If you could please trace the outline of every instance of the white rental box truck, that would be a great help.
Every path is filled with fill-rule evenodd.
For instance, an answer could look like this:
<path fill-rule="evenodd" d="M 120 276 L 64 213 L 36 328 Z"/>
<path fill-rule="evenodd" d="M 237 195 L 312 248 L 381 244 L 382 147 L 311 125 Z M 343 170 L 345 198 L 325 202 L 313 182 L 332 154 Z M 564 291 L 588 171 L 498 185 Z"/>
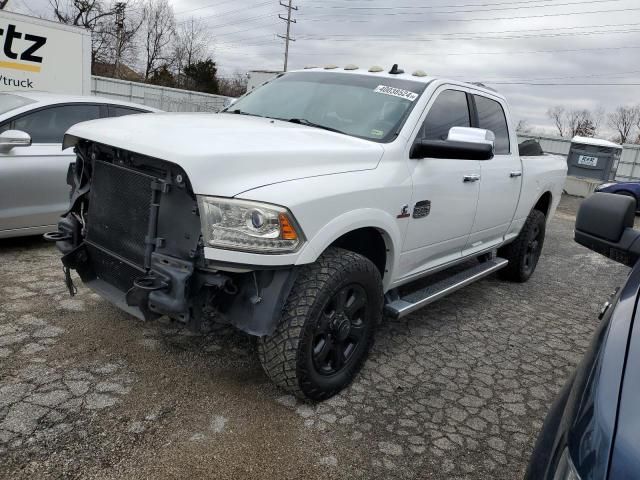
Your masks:
<path fill-rule="evenodd" d="M 0 11 L 0 91 L 34 90 L 68 94 L 87 95 L 91 94 L 91 35 L 88 30 L 55 22 L 18 14 Z"/>

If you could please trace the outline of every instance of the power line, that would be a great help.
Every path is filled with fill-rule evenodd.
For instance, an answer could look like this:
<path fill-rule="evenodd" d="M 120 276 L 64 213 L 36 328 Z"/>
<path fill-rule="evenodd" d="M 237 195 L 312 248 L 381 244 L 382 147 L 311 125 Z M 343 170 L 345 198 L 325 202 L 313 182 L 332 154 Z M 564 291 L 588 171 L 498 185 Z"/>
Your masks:
<path fill-rule="evenodd" d="M 31 15 L 35 17 L 37 17 L 39 16 L 28 4 L 26 0 L 21 0 L 21 2 L 23 6 L 29 13 Z"/>
<path fill-rule="evenodd" d="M 446 40 L 448 39 L 439 37 L 456 37 L 449 40 L 485 39 L 489 40 L 540 37 L 603 34 L 634 33 L 635 29 L 590 31 L 584 32 L 564 32 L 568 30 L 619 27 L 638 27 L 640 23 L 634 23 L 590 25 L 567 27 L 556 27 L 533 29 L 524 29 L 478 32 L 448 32 L 408 36 L 400 34 L 366 34 L 362 35 L 340 34 L 320 34 L 316 35 L 310 34 L 300 36 L 298 39 L 311 40 L 355 41 L 359 40 L 374 41 L 395 41 L 428 42 L 439 39 Z M 256 26 L 248 28 L 224 33 L 224 35 L 234 35 L 256 30 Z M 270 15 L 247 18 L 242 23 L 260 19 L 276 19 Z M 214 26 L 208 25 L 207 28 L 225 28 L 239 22 L 233 22 Z M 539 32 L 554 32 L 554 33 L 539 35 Z M 523 33 L 522 35 L 500 35 L 512 33 L 516 34 Z M 534 32 L 533 35 L 524 34 L 526 32 Z M 464 37 L 464 35 L 472 35 L 472 37 Z M 265 27 L 270 25 L 265 23 Z M 428 36 L 433 38 L 424 38 Z"/>
<path fill-rule="evenodd" d="M 443 5 L 395 5 L 391 7 L 384 6 L 386 7 L 375 6 L 371 7 L 359 5 L 354 5 L 354 2 L 349 1 L 349 7 L 341 5 L 345 2 L 341 0 L 323 0 L 323 5 L 332 8 L 365 9 L 388 9 L 392 10 L 399 9 L 426 9 L 449 8 L 483 7 L 489 7 L 505 5 L 541 3 L 548 3 L 552 0 L 524 0 L 506 1 L 486 3 L 470 3 L 453 5 L 449 4 Z M 594 0 L 598 2 L 622 1 L 624 0 Z M 338 2 L 338 5 L 331 5 L 333 1 Z M 588 1 L 586 2 L 579 1 L 578 4 L 589 3 Z M 531 8 L 536 8 L 536 6 L 532 6 Z M 310 4 L 308 7 L 313 8 Z M 306 0 L 299 0 L 305 2 Z"/>
<path fill-rule="evenodd" d="M 439 22 L 467 22 L 484 21 L 511 20 L 541 18 L 568 16 L 577 16 L 604 13 L 612 13 L 632 11 L 639 11 L 640 7 L 633 8 L 613 9 L 602 10 L 544 14 L 510 17 L 476 18 L 458 18 L 438 19 Z M 363 20 L 339 19 L 334 16 L 330 15 L 332 22 L 341 21 L 346 21 L 350 23 L 366 23 L 372 20 Z M 320 22 L 327 21 L 317 17 L 328 16 L 326 15 L 305 15 L 304 17 L 310 22 Z M 418 20 L 399 20 L 399 22 L 406 23 L 424 23 L 423 19 Z M 377 16 L 396 16 L 400 13 L 389 13 L 387 14 L 380 14 Z M 431 16 L 444 12 L 430 12 Z"/>
<path fill-rule="evenodd" d="M 275 41 L 277 35 L 273 34 L 265 34 L 258 36 L 252 37 L 235 40 L 225 41 L 227 40 L 221 41 L 217 41 L 215 45 L 233 45 L 246 46 L 250 46 L 251 44 L 250 42 L 273 40 Z M 261 43 L 256 44 L 261 46 Z M 276 42 L 279 44 L 281 42 Z"/>
<path fill-rule="evenodd" d="M 215 25 L 207 25 L 207 28 L 223 28 L 229 26 L 245 23 L 251 22 L 255 20 L 269 18 L 275 18 L 275 15 L 279 12 L 275 11 L 276 12 L 270 12 L 266 14 L 256 16 L 243 19 L 241 19 L 223 24 Z M 208 18 L 212 18 L 210 17 L 202 17 L 199 19 Z"/>
<path fill-rule="evenodd" d="M 510 40 L 517 39 L 540 38 L 568 37 L 577 36 L 606 35 L 611 35 L 634 33 L 640 32 L 640 29 L 628 29 L 626 30 L 612 30 L 598 31 L 576 32 L 555 33 L 541 34 L 516 35 L 502 36 L 475 36 L 448 38 L 425 38 L 421 39 L 401 38 L 391 38 L 372 40 L 366 40 L 369 42 L 383 42 L 387 41 L 396 42 L 414 42 L 418 41 L 423 42 L 448 41 L 471 40 Z M 310 38 L 300 37 L 301 40 L 312 41 L 320 41 L 329 40 L 329 37 L 322 37 Z M 348 38 L 338 38 L 331 41 L 336 42 L 354 42 L 355 40 Z"/>
<path fill-rule="evenodd" d="M 188 10 L 181 11 L 176 13 L 176 15 L 181 15 L 183 14 L 210 8 L 214 8 L 221 5 L 231 3 L 237 3 L 237 0 L 227 0 L 213 4 L 211 4 L 196 8 Z"/>
<path fill-rule="evenodd" d="M 447 56 L 489 55 L 510 55 L 531 54 L 550 53 L 548 54 L 565 53 L 570 53 L 590 51 L 603 51 L 612 50 L 635 49 L 640 49 L 640 46 L 624 46 L 620 47 L 598 47 L 590 48 L 568 49 L 533 50 L 512 51 L 494 52 L 464 52 L 431 53 L 416 52 L 411 54 L 417 56 L 434 56 L 438 57 Z M 353 54 L 344 52 L 335 53 L 306 52 L 308 53 L 297 53 L 296 56 L 346 56 L 353 57 Z"/>
<path fill-rule="evenodd" d="M 455 32 L 433 33 L 424 33 L 419 36 L 398 34 L 365 34 L 361 35 L 343 34 L 322 34 L 322 38 L 333 37 L 355 37 L 368 38 L 372 37 L 381 38 L 410 38 L 418 41 L 422 40 L 427 36 L 445 36 L 466 35 L 503 34 L 547 31 L 558 30 L 562 31 L 567 30 L 598 28 L 621 27 L 631 27 L 640 26 L 639 22 L 632 23 L 602 24 L 565 27 L 555 27 L 511 30 L 507 30 L 480 32 Z M 305 37 L 311 37 L 314 35 L 307 35 Z"/>
<path fill-rule="evenodd" d="M 235 34 L 250 32 L 248 31 L 255 32 L 257 27 L 261 27 L 274 26 L 276 25 L 272 22 L 277 18 L 274 17 L 270 19 L 271 21 L 270 23 L 262 25 L 254 25 L 251 27 L 246 29 L 231 31 L 233 32 L 225 32 L 222 34 L 226 37 L 230 35 L 237 35 Z M 206 27 L 209 28 L 211 27 Z"/>
<path fill-rule="evenodd" d="M 211 15 L 202 17 L 192 17 L 188 19 L 181 20 L 175 23 L 180 24 L 185 23 L 191 21 L 191 19 L 196 18 L 199 20 L 210 18 L 218 18 L 226 15 L 233 14 L 240 12 L 246 12 L 247 10 L 245 7 L 237 9 L 232 10 L 228 10 Z M 258 9 L 267 6 L 273 5 L 273 1 L 265 1 L 263 2 L 252 6 L 252 9 Z"/>
<path fill-rule="evenodd" d="M 579 78 L 614 77 L 632 75 L 640 73 L 640 70 L 633 70 L 635 71 L 617 72 L 609 72 L 605 74 L 591 74 L 569 75 L 559 76 L 543 77 L 522 79 L 522 77 L 511 77 L 495 78 L 493 79 L 489 78 L 481 79 L 482 82 L 490 83 L 504 81 L 528 81 L 533 82 L 551 80 L 561 80 Z"/>
<path fill-rule="evenodd" d="M 496 85 L 516 85 L 539 86 L 640 86 L 640 83 L 546 83 L 524 82 L 491 82 L 491 84 Z"/>
<path fill-rule="evenodd" d="M 334 8 L 357 9 L 359 8 L 366 9 L 429 9 L 446 7 L 453 8 L 457 8 L 481 6 L 492 6 L 520 4 L 540 3 L 542 1 L 550 1 L 548 0 L 523 0 L 512 2 L 499 2 L 480 4 L 443 5 L 431 6 L 407 6 L 385 7 L 346 7 L 335 5 L 326 5 L 326 0 L 325 1 L 322 7 L 316 6 L 309 6 L 309 8 Z M 216 7 L 226 4 L 233 3 L 237 3 L 238 0 L 226 0 L 224 1 L 206 5 L 192 9 L 176 12 L 175 15 L 179 15 Z M 585 2 L 579 2 L 580 4 L 585 3 L 612 2 L 615 1 L 624 1 L 622 0 L 593 0 Z M 243 9 L 251 8 L 255 8 L 255 5 L 248 5 Z M 532 8 L 536 8 L 538 6 L 532 6 Z"/>
<path fill-rule="evenodd" d="M 459 13 L 488 12 L 510 10 L 521 10 L 525 8 L 541 8 L 569 6 L 591 4 L 597 4 L 624 1 L 622 0 L 590 0 L 574 2 L 560 3 L 547 3 L 551 0 L 530 0 L 530 1 L 502 3 L 497 3 L 493 5 L 503 5 L 507 4 L 511 6 L 507 7 L 494 8 L 488 9 L 452 10 L 437 12 L 424 12 L 428 14 L 446 14 Z M 392 10 L 394 15 L 410 15 L 423 14 L 415 11 L 403 12 L 398 10 L 430 10 L 445 7 L 443 6 L 426 6 L 422 5 L 416 6 L 392 6 L 394 7 L 382 6 L 367 7 L 359 6 L 325 5 L 319 6 L 315 5 L 306 7 L 312 9 L 331 9 L 352 11 L 369 10 L 379 11 L 380 10 Z M 345 15 L 386 15 L 375 12 L 364 12 L 365 13 L 342 14 Z M 541 1 L 545 3 L 539 5 L 519 6 L 512 6 L 514 3 L 540 3 Z M 448 5 L 451 8 L 460 8 L 462 7 Z M 474 7 L 477 5 L 465 5 Z M 332 14 L 326 14 L 327 16 Z"/>
<path fill-rule="evenodd" d="M 599 25 L 587 25 L 574 27 L 538 29 L 535 34 L 499 36 L 484 36 L 460 37 L 460 35 L 473 35 L 472 32 L 465 33 L 453 32 L 437 34 L 427 34 L 436 38 L 404 37 L 396 39 L 397 35 L 374 35 L 354 38 L 346 35 L 335 35 L 342 38 L 330 39 L 335 42 L 356 42 L 360 40 L 370 42 L 395 42 L 399 41 L 420 42 L 424 43 L 438 41 L 465 40 L 469 39 L 478 40 L 490 40 L 519 39 L 561 36 L 599 35 L 637 33 L 640 29 L 612 30 L 577 32 L 548 33 L 541 35 L 540 31 L 550 31 L 595 28 Z M 530 53 L 578 52 L 583 51 L 613 50 L 635 48 L 634 46 L 622 46 L 620 47 L 606 47 L 563 49 L 546 49 L 488 52 L 447 52 L 446 56 L 467 55 L 502 55 Z M 264 38 L 269 38 L 271 34 L 266 33 L 260 36 L 254 36 L 229 39 L 229 41 L 224 40 L 220 43 L 238 44 Z M 255 27 L 226 33 L 220 37 L 228 39 L 229 35 L 236 35 L 250 31 L 255 32 Z M 311 41 L 318 40 L 329 40 L 330 35 L 313 38 L 308 35 L 297 39 Z M 531 30 L 504 30 L 492 32 L 482 32 L 482 34 L 495 34 L 513 32 L 527 32 Z M 415 51 L 412 55 L 421 56 L 442 56 L 442 53 L 422 52 Z M 604 27 L 638 26 L 640 23 L 632 23 L 628 24 L 604 24 L 599 26 Z M 323 52 L 312 52 L 306 53 L 302 52 L 297 55 L 308 56 L 317 56 L 328 55 Z M 352 56 L 348 53 L 340 52 L 337 56 Z M 449 38 L 453 35 L 457 35 L 459 37 Z M 438 34 L 444 38 L 437 38 Z"/>

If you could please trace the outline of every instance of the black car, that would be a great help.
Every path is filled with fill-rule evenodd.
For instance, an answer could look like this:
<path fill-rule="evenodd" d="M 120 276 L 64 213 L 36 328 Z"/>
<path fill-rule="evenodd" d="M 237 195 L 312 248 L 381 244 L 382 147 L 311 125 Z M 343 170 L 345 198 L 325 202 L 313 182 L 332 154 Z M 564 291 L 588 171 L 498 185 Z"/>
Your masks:
<path fill-rule="evenodd" d="M 632 198 L 608 193 L 597 193 L 582 203 L 576 219 L 575 239 L 579 244 L 619 262 L 633 267 L 625 285 L 618 289 L 604 307 L 600 315 L 601 323 L 585 356 L 574 374 L 561 391 L 550 410 L 537 440 L 525 478 L 529 480 L 569 480 L 640 479 L 640 320 L 636 322 L 640 285 L 640 231 L 633 230 L 635 203 Z"/>

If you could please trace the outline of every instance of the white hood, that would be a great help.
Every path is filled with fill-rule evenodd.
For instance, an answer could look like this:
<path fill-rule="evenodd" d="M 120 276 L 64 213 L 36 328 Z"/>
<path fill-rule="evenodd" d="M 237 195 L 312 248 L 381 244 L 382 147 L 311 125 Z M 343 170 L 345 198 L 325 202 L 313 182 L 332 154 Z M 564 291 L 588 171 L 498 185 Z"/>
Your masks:
<path fill-rule="evenodd" d="M 66 134 L 175 163 L 185 170 L 196 194 L 223 196 L 229 197 L 266 185 L 302 178 L 376 168 L 384 150 L 380 144 L 316 128 L 262 118 L 229 114 L 143 114 L 85 122 L 72 127 Z"/>

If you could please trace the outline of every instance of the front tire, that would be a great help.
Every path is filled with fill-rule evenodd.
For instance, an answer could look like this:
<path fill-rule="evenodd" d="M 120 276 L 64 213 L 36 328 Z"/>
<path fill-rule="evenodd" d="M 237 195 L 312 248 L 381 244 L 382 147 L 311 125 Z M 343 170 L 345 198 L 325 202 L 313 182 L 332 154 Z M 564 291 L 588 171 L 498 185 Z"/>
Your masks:
<path fill-rule="evenodd" d="M 382 318 L 383 294 L 380 272 L 370 260 L 358 254 L 338 248 L 330 248 L 315 263 L 302 267 L 283 310 L 282 317 L 273 335 L 258 339 L 258 352 L 261 363 L 266 373 L 275 384 L 302 399 L 318 401 L 330 398 L 349 385 L 364 363 L 374 339 L 375 328 Z"/>
<path fill-rule="evenodd" d="M 519 235 L 513 242 L 498 250 L 498 256 L 505 258 L 510 261 L 508 266 L 499 272 L 500 277 L 507 280 L 520 283 L 526 282 L 531 276 L 535 270 L 543 247 L 546 230 L 546 217 L 540 210 L 532 210 L 527 219 Z"/>

